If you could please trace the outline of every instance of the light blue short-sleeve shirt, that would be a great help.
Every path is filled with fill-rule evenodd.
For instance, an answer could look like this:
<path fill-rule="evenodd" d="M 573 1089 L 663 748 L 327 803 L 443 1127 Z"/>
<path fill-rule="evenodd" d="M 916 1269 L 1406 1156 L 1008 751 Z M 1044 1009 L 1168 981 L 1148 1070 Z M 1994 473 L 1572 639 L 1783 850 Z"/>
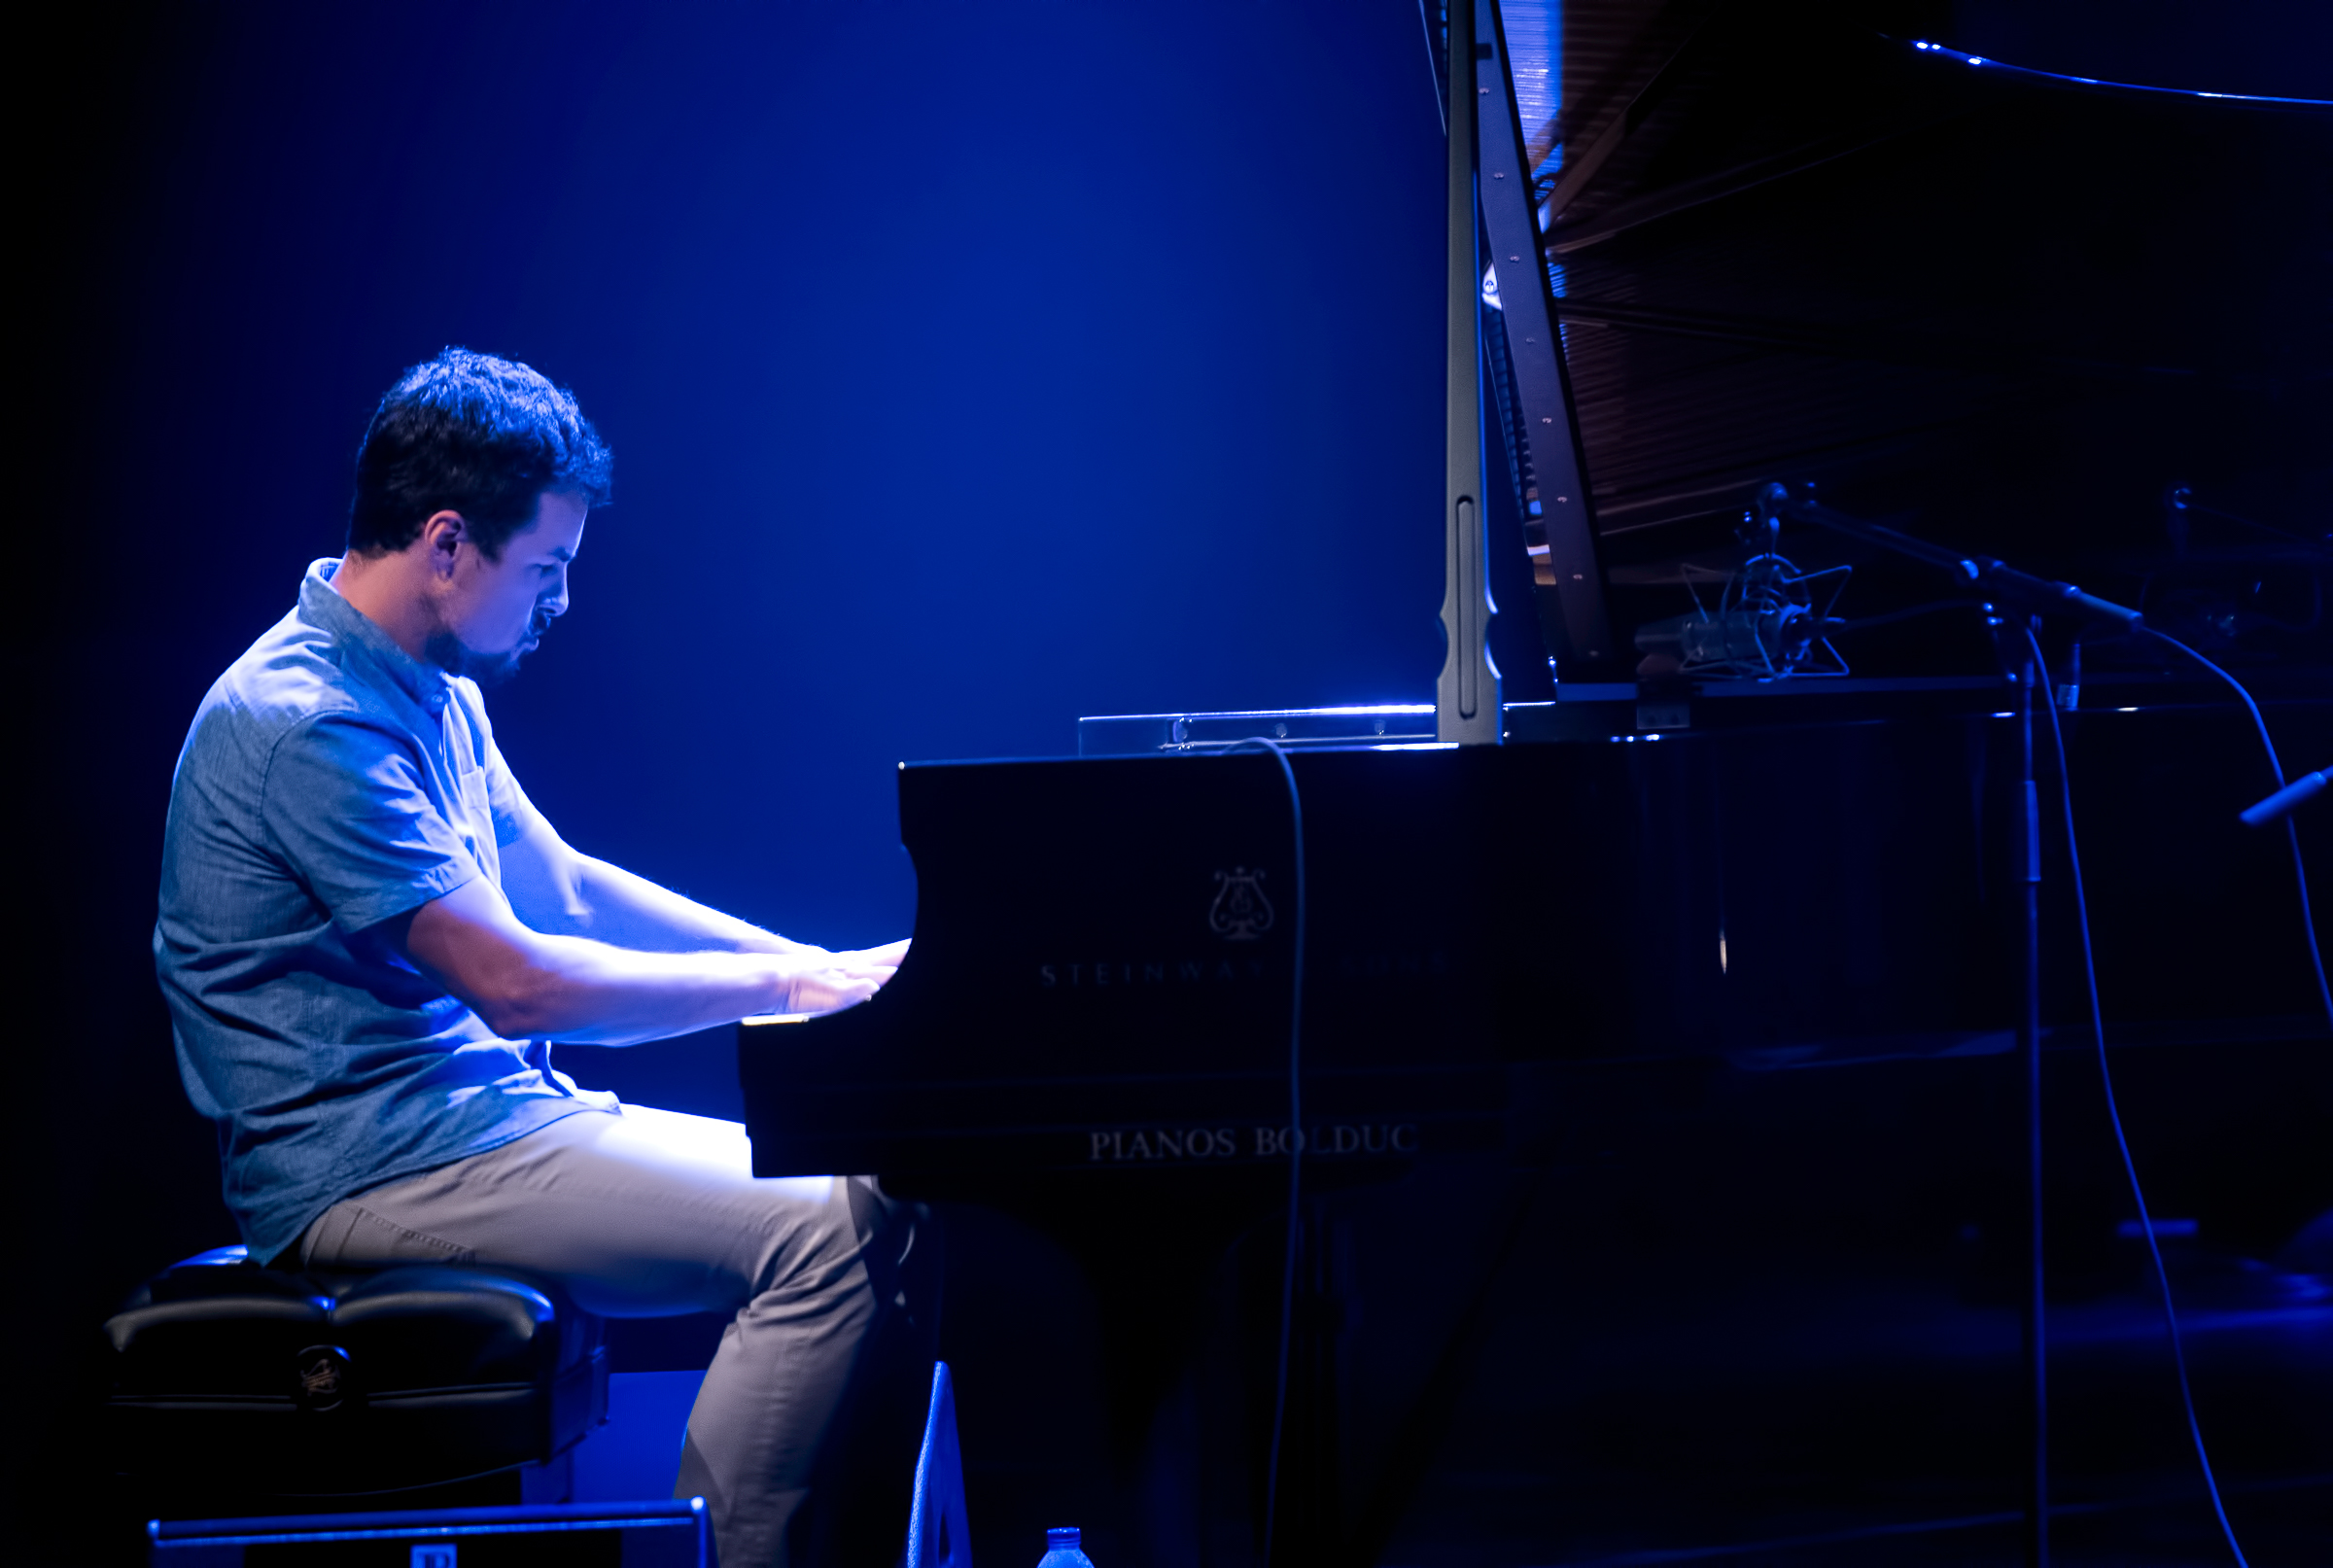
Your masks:
<path fill-rule="evenodd" d="M 481 1153 L 577 1110 L 614 1109 L 614 1097 L 584 1092 L 549 1066 L 549 1043 L 501 1040 L 472 1010 L 416 970 L 378 927 L 481 876 L 500 884 L 500 853 L 539 818 L 497 749 L 477 685 L 414 660 L 331 586 L 336 560 L 311 566 L 295 609 L 228 668 L 202 700 L 179 758 L 168 814 L 155 951 L 184 1081 L 195 1107 L 218 1126 L 226 1199 L 255 1258 L 275 1257 L 331 1204 L 363 1189 Z"/>

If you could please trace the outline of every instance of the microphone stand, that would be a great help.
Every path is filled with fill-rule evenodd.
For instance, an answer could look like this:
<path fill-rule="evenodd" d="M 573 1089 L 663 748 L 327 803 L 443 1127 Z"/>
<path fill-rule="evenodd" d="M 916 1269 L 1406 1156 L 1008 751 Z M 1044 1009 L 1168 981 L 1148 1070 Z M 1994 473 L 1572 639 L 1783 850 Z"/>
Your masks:
<path fill-rule="evenodd" d="M 1980 603 L 2005 676 L 2016 683 L 2021 773 L 2019 798 L 2023 861 L 2020 899 L 2020 979 L 2016 1037 L 2023 1071 L 2028 1214 L 2027 1274 L 2023 1317 L 2031 1465 L 2027 1513 L 2026 1559 L 2035 1568 L 2046 1568 L 2050 1560 L 2047 1367 L 2043 1238 L 2043 1137 L 2040 1049 L 2039 813 L 2034 757 L 2035 699 L 2042 672 L 2037 670 L 2032 633 L 2044 613 L 2068 613 L 2136 629 L 2141 612 L 2087 594 L 2071 584 L 2036 577 L 1992 559 L 1963 554 L 1818 504 L 1808 492 L 1770 482 L 1757 496 L 1758 512 L 1770 527 L 1778 517 L 1826 528 L 1952 572 Z M 2013 604 L 2025 610 L 2012 643 L 1997 605 Z"/>

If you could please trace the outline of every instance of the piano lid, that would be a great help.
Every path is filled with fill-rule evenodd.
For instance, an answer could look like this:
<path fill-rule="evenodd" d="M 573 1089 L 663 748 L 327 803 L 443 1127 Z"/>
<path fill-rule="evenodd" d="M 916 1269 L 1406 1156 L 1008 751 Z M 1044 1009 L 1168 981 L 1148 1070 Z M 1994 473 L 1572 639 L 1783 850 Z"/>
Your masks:
<path fill-rule="evenodd" d="M 2153 623 L 2236 665 L 2320 674 L 2333 665 L 2325 578 L 2333 574 L 2333 121 L 2321 107 L 2115 89 L 1970 63 L 1906 27 L 1901 5 L 1791 6 L 1772 0 L 1505 0 L 1477 58 L 1501 44 L 1586 473 L 1587 536 L 1612 656 L 1564 679 L 1626 679 L 1636 626 L 1690 609 L 1685 578 L 1724 575 L 1746 556 L 1736 529 L 1753 485 L 1772 477 L 1814 480 L 1831 505 L 2143 606 Z M 1518 551 L 1494 562 L 1511 698 L 1529 698 L 1512 624 L 1538 611 L 1550 652 L 1570 653 L 1551 591 L 1549 465 L 1562 439 L 1513 405 L 1535 346 L 1507 331 L 1520 280 L 1509 271 L 1486 295 L 1486 356 L 1500 401 L 1485 405 L 1493 555 L 1520 534 L 1537 561 L 1537 595 Z M 1973 617 L 1944 613 L 1855 627 L 1840 642 L 1858 676 L 1976 674 L 1992 661 Z M 1782 546 L 1802 569 L 1856 566 L 1835 613 L 1854 624 L 1942 596 L 1925 568 L 1872 556 L 1846 540 L 1786 534 Z M 2090 668 L 2154 668 L 2151 649 L 2093 645 Z M 1507 267 L 1487 175 L 1481 182 L 1492 269 Z M 2222 78 L 2165 86 L 2246 89 Z"/>

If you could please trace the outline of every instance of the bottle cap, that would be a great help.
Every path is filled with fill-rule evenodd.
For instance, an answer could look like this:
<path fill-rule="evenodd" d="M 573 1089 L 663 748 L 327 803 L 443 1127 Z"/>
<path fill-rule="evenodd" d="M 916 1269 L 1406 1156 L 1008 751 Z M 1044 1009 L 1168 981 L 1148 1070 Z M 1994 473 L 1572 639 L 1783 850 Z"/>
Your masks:
<path fill-rule="evenodd" d="M 1050 1527 L 1046 1532 L 1048 1548 L 1078 1548 L 1081 1544 L 1081 1529 L 1077 1527 Z"/>

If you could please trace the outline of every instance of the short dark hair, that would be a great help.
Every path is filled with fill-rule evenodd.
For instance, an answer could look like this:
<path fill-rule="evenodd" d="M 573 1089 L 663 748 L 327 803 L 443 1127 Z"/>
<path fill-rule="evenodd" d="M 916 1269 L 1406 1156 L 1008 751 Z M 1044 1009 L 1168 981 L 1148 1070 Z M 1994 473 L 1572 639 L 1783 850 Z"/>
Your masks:
<path fill-rule="evenodd" d="M 413 542 L 426 519 L 441 510 L 459 511 L 487 559 L 497 560 L 510 536 L 531 523 L 543 491 L 570 492 L 594 506 L 609 501 L 612 458 L 572 394 L 525 365 L 450 346 L 434 359 L 408 368 L 381 400 L 358 452 L 348 540 L 352 552 L 401 551 Z"/>

